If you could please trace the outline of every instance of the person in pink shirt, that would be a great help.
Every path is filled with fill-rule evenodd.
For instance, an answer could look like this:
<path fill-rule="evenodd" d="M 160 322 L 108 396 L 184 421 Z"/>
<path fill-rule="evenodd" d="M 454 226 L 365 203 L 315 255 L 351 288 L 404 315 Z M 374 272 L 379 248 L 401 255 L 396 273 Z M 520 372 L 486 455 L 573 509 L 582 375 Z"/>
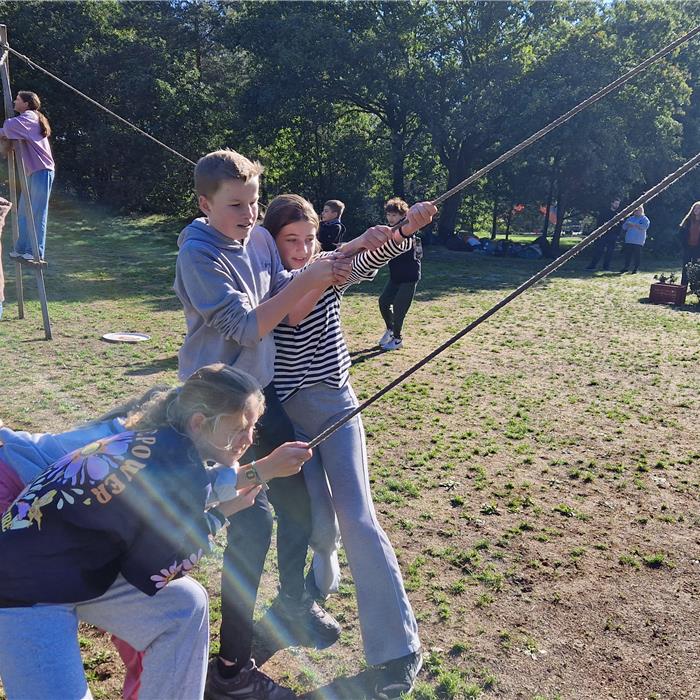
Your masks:
<path fill-rule="evenodd" d="M 19 154 L 23 161 L 28 179 L 31 207 L 36 229 L 40 258 L 44 258 L 49 199 L 54 177 L 55 165 L 48 139 L 52 132 L 47 117 L 40 111 L 41 101 L 37 94 L 29 91 L 19 91 L 14 102 L 14 108 L 18 116 L 5 120 L 0 131 L 0 137 L 18 141 L 19 145 Z M 15 250 L 9 253 L 11 258 L 21 257 L 28 260 L 34 260 L 25 205 L 25 192 L 20 197 L 18 212 L 19 234 Z"/>

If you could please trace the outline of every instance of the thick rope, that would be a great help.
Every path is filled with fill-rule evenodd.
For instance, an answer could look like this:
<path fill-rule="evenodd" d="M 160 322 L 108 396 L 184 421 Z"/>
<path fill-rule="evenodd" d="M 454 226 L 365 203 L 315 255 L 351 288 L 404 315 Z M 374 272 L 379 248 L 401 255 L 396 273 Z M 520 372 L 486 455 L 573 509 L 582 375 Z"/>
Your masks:
<path fill-rule="evenodd" d="M 575 246 L 567 251 L 538 272 L 441 345 L 404 372 L 357 407 L 315 437 L 308 445 L 313 448 L 328 438 L 343 425 L 413 374 L 460 339 L 539 281 L 552 273 L 628 216 L 638 207 L 649 201 L 673 184 L 700 163 L 700 152 L 679 168 L 631 203 L 603 225 L 592 232 Z"/>
<path fill-rule="evenodd" d="M 195 162 L 159 140 L 150 134 L 130 122 L 76 88 L 22 54 L 17 51 L 6 44 L 0 44 L 0 46 L 5 52 L 9 51 L 18 58 L 26 63 L 31 69 L 37 69 L 58 82 L 119 121 L 143 136 L 147 138 L 181 159 L 192 165 L 196 164 Z"/>

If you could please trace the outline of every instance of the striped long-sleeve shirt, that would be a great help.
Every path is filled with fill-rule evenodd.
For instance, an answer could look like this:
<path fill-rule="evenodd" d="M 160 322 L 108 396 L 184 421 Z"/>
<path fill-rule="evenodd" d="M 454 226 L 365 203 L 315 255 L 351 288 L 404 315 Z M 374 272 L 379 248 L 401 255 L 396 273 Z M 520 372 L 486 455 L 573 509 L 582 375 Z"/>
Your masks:
<path fill-rule="evenodd" d="M 274 331 L 276 349 L 275 366 L 275 388 L 282 403 L 300 389 L 322 382 L 339 389 L 347 382 L 351 363 L 349 353 L 342 332 L 340 320 L 340 303 L 343 295 L 350 285 L 374 279 L 378 269 L 397 256 L 410 250 L 414 244 L 414 237 L 398 244 L 390 241 L 377 250 L 362 252 L 353 258 L 351 274 L 346 284 L 328 288 L 307 317 L 297 327 L 281 324 Z"/>

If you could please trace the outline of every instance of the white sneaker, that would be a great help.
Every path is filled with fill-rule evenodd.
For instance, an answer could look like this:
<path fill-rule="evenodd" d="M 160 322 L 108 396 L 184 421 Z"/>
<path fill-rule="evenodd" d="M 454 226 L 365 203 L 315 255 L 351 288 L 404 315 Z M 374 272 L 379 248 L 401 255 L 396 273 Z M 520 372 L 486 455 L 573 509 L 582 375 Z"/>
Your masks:
<path fill-rule="evenodd" d="M 25 253 L 19 256 L 25 260 L 30 261 L 34 261 L 34 257 L 33 253 Z"/>
<path fill-rule="evenodd" d="M 378 342 L 378 346 L 383 346 L 391 340 L 393 339 L 393 331 L 389 329 L 386 329 L 386 330 Z"/>
<path fill-rule="evenodd" d="M 9 252 L 9 257 L 12 259 L 16 259 L 22 257 L 22 255 L 14 250 L 13 250 Z"/>
<path fill-rule="evenodd" d="M 390 351 L 397 350 L 401 348 L 403 343 L 401 338 L 396 338 L 392 336 L 392 338 L 388 342 L 381 345 L 381 348 L 386 351 Z"/>

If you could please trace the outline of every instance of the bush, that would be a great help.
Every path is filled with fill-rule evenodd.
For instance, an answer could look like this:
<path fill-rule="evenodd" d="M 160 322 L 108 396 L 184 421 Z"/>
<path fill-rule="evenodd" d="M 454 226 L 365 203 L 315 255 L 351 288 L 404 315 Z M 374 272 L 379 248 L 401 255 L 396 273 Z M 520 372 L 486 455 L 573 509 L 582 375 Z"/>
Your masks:
<path fill-rule="evenodd" d="M 698 297 L 698 302 L 700 305 L 700 262 L 696 262 L 692 263 L 689 263 L 687 267 L 689 291 Z"/>

